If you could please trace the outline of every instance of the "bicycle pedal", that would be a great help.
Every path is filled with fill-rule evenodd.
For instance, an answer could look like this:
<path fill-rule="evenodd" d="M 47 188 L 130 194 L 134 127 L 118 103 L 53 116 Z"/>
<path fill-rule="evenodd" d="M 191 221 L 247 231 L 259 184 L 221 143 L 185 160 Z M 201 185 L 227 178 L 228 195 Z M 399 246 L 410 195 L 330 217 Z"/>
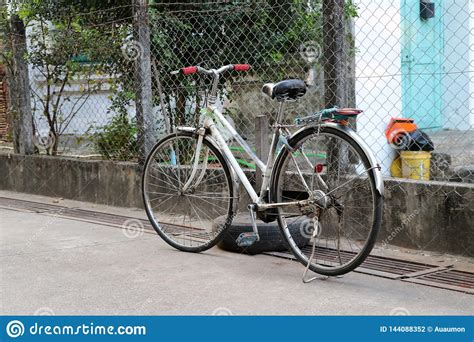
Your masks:
<path fill-rule="evenodd" d="M 236 240 L 237 245 L 240 247 L 247 247 L 252 245 L 256 242 L 259 241 L 259 236 L 257 233 L 253 232 L 244 232 L 243 234 L 242 232 Z"/>

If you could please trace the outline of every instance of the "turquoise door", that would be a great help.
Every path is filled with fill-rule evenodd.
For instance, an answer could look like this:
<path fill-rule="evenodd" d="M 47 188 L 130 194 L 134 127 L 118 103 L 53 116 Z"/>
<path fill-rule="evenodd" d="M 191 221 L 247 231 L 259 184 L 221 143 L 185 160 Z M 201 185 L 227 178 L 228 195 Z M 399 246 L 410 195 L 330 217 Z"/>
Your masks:
<path fill-rule="evenodd" d="M 442 91 L 443 33 L 442 10 L 442 0 L 429 0 L 435 4 L 435 13 L 433 18 L 425 19 L 420 19 L 420 0 L 401 0 L 401 59 L 402 81 L 402 113 L 404 117 L 409 117 L 414 119 L 419 128 L 430 130 L 440 129 L 443 125 L 442 106 Z"/>

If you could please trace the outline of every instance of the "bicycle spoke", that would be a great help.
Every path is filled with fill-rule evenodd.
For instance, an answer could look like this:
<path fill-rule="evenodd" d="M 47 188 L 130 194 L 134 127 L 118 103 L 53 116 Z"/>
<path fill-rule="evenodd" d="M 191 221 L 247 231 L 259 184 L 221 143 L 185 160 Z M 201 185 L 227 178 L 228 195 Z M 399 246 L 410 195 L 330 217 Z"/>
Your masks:
<path fill-rule="evenodd" d="M 151 223 L 157 232 L 170 244 L 176 248 L 191 251 L 199 251 L 207 249 L 214 244 L 226 225 L 216 226 L 215 222 L 217 218 L 230 215 L 234 198 L 230 170 L 226 167 L 224 158 L 204 139 L 200 154 L 196 155 L 197 138 L 192 134 L 183 133 L 170 135 L 155 147 L 153 156 L 149 158 L 144 171 L 143 190 L 146 206 Z"/>
<path fill-rule="evenodd" d="M 371 179 L 372 167 L 356 147 L 339 135 L 327 132 L 323 130 L 320 134 L 310 134 L 304 137 L 292 147 L 295 153 L 287 152 L 278 169 L 278 202 L 307 200 L 314 204 L 305 208 L 305 214 L 294 209 L 279 208 L 278 213 L 281 224 L 289 217 L 297 220 L 301 218 L 312 220 L 311 215 L 319 215 L 318 237 L 310 239 L 310 247 L 314 244 L 316 248 L 309 266 L 312 270 L 325 274 L 337 274 L 347 272 L 352 264 L 364 257 L 370 235 L 373 231 L 375 210 L 379 209 L 375 203 L 375 190 Z M 290 239 L 290 246 L 303 264 L 307 264 L 313 248 L 299 247 Z M 284 229 L 285 235 L 290 234 L 290 229 Z"/>

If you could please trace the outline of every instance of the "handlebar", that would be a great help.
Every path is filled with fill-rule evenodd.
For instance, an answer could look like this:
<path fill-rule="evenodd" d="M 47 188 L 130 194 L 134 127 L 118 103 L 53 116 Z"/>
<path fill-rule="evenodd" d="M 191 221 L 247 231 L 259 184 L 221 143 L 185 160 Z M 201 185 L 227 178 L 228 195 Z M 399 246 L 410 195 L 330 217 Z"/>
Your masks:
<path fill-rule="evenodd" d="M 175 71 L 171 72 L 171 74 L 179 74 L 188 75 L 196 73 L 203 73 L 209 75 L 213 75 L 220 74 L 226 71 L 232 71 L 230 70 L 241 71 L 247 71 L 251 68 L 249 64 L 228 64 L 230 65 L 223 66 L 218 69 L 206 69 L 199 66 L 191 66 L 185 67 Z"/>

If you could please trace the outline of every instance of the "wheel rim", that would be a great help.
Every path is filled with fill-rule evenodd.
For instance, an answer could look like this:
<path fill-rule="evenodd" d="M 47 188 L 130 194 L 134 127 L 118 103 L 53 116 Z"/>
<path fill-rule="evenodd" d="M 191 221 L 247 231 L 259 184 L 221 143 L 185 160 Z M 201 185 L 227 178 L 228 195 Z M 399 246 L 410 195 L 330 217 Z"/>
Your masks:
<path fill-rule="evenodd" d="M 300 199 L 311 197 L 308 193 L 304 184 L 313 192 L 313 198 L 320 198 L 322 193 L 326 196 L 325 201 L 319 202 L 312 214 L 308 215 L 282 208 L 279 209 L 279 218 L 285 235 L 293 250 L 303 264 L 307 264 L 311 254 L 312 244 L 315 243 L 315 253 L 311 263 L 311 268 L 318 272 L 336 272 L 349 268 L 360 261 L 370 249 L 373 243 L 376 206 L 376 191 L 371 174 L 369 162 L 359 149 L 354 148 L 348 141 L 335 134 L 322 132 L 318 135 L 310 135 L 300 140 L 293 152 L 287 152 L 278 175 L 277 186 L 277 201 L 282 202 L 295 200 L 295 191 Z M 287 227 L 287 220 L 290 216 L 298 223 L 299 221 L 301 233 L 310 239 L 310 245 L 300 248 L 295 244 Z M 327 190 L 317 179 L 317 171 L 328 186 Z M 323 208 L 323 203 L 331 203 L 327 208 Z M 304 176 L 305 182 L 303 182 L 300 173 Z M 319 217 L 317 222 L 313 216 Z M 316 237 L 312 236 L 316 229 Z"/>
<path fill-rule="evenodd" d="M 204 141 L 199 157 L 198 166 L 193 176 L 192 167 L 195 156 L 197 140 L 194 136 L 174 136 L 157 145 L 150 155 L 144 170 L 143 188 L 145 205 L 151 222 L 159 234 L 169 243 L 177 248 L 188 250 L 199 250 L 212 244 L 226 226 L 227 222 L 216 222 L 217 218 L 230 215 L 232 204 L 232 190 L 228 175 L 222 164 L 222 157 Z M 187 190 L 183 191 L 184 185 L 188 183 L 190 177 L 192 180 Z"/>

